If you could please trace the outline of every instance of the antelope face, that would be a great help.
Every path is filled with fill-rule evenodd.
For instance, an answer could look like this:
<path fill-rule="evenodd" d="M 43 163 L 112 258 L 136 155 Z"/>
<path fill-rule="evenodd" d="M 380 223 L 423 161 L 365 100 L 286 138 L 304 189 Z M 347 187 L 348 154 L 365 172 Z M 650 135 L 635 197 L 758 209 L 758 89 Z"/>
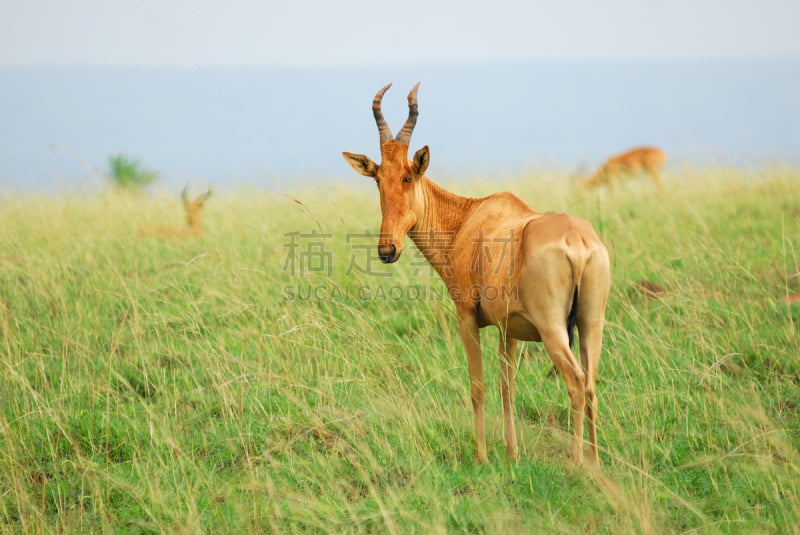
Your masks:
<path fill-rule="evenodd" d="M 381 113 L 380 104 L 383 95 L 390 85 L 380 90 L 373 101 L 373 112 L 379 129 L 381 145 L 381 163 L 377 164 L 365 155 L 343 152 L 344 159 L 357 173 L 374 178 L 379 189 L 382 220 L 378 249 L 379 258 L 385 263 L 393 263 L 398 259 L 403 249 L 403 238 L 417 223 L 418 206 L 421 201 L 420 180 L 429 164 L 429 148 L 425 146 L 416 152 L 412 161 L 407 160 L 410 139 L 417 117 L 417 84 L 408 95 L 409 107 L 409 118 L 395 140 Z"/>
<path fill-rule="evenodd" d="M 207 193 L 201 195 L 194 200 L 190 200 L 188 196 L 188 185 L 182 190 L 181 197 L 187 216 L 187 224 L 190 228 L 199 229 L 201 222 L 201 214 L 205 201 L 213 194 L 210 186 Z"/>
<path fill-rule="evenodd" d="M 197 227 L 200 223 L 200 216 L 203 206 L 203 202 L 193 201 L 188 201 L 184 205 L 186 211 L 187 219 L 187 225 L 190 227 Z"/>
<path fill-rule="evenodd" d="M 417 223 L 418 206 L 421 201 L 421 194 L 419 190 L 419 179 L 423 176 L 429 161 L 429 148 L 425 146 L 417 151 L 410 163 L 407 158 L 408 146 L 395 141 L 391 141 L 382 146 L 382 162 L 380 166 L 364 155 L 343 153 L 347 162 L 360 174 L 374 178 L 379 190 L 382 219 L 378 249 L 379 258 L 385 263 L 393 263 L 398 259 L 403 249 L 403 238 Z"/>

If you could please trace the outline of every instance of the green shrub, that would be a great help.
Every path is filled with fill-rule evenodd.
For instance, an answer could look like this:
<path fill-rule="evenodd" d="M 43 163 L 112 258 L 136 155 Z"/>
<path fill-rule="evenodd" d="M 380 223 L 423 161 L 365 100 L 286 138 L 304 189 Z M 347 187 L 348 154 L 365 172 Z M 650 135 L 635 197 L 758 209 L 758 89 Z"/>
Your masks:
<path fill-rule="evenodd" d="M 117 187 L 139 191 L 158 180 L 158 174 L 154 171 L 142 168 L 138 161 L 123 154 L 119 154 L 109 157 L 108 161 L 110 169 L 110 179 Z"/>

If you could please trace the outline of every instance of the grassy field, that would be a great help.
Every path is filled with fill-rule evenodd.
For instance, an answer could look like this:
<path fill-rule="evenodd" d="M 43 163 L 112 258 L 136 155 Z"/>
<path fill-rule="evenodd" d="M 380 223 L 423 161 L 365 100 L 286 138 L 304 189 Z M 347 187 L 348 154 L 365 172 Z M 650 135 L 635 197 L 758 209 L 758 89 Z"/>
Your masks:
<path fill-rule="evenodd" d="M 612 254 L 613 282 L 599 376 L 601 470 L 578 469 L 569 460 L 568 400 L 562 379 L 551 377 L 549 360 L 538 344 L 523 345 L 517 399 L 520 462 L 506 461 L 498 388 L 490 388 L 487 405 L 488 465 L 474 463 L 467 366 L 447 292 L 411 245 L 397 264 L 383 267 L 374 256 L 380 217 L 375 186 L 357 175 L 335 186 L 293 191 L 291 196 L 257 190 L 218 195 L 207 202 L 202 239 L 139 237 L 136 229 L 146 224 L 182 224 L 178 196 L 130 197 L 110 193 L 78 196 L 0 198 L 0 519 L 1 532 L 414 533 L 800 533 L 800 169 L 776 169 L 748 172 L 701 168 L 672 172 L 661 195 L 645 180 L 615 191 L 573 192 L 560 174 L 515 175 L 497 184 L 482 179 L 446 187 L 473 196 L 512 189 L 537 209 L 566 211 L 592 220 Z M 496 331 L 483 331 L 487 382 L 497 385 Z"/>

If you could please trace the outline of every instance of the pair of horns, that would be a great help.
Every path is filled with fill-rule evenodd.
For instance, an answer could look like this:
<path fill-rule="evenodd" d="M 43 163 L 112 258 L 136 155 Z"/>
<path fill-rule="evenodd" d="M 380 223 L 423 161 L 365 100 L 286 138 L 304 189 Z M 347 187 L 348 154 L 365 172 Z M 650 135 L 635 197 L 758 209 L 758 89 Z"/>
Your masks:
<path fill-rule="evenodd" d="M 203 202 L 209 198 L 212 194 L 212 189 L 209 185 L 207 192 L 199 196 L 195 201 Z M 189 188 L 188 183 L 183 189 L 181 193 L 181 198 L 184 202 L 188 202 L 188 190 Z"/>
<path fill-rule="evenodd" d="M 393 135 L 381 111 L 381 103 L 384 93 L 393 85 L 390 83 L 383 87 L 375 96 L 373 100 L 372 110 L 379 130 L 381 145 L 393 140 L 408 145 L 410 144 L 410 138 L 417 120 L 418 114 L 417 92 L 420 84 L 418 82 L 408 94 L 409 115 L 406 122 L 396 138 Z"/>

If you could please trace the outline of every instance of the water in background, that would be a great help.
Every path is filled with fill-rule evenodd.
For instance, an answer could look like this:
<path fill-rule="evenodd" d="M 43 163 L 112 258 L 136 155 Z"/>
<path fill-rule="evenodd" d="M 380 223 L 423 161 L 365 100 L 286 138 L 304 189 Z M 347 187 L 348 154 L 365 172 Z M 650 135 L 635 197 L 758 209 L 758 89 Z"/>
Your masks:
<path fill-rule="evenodd" d="M 123 153 L 160 172 L 163 187 L 176 188 L 188 182 L 226 187 L 246 183 L 277 189 L 306 181 L 353 178 L 340 154 L 343 149 L 379 157 L 377 131 L 370 110 L 372 96 L 385 82 L 395 83 L 384 99 L 384 112 L 395 133 L 407 117 L 406 93 L 419 80 L 420 118 L 412 139 L 412 150 L 428 143 L 433 157 L 429 176 L 481 175 L 555 167 L 569 171 L 584 163 L 593 168 L 609 155 L 637 144 L 655 144 L 666 149 L 671 162 L 755 165 L 800 161 L 800 60 L 734 62 L 583 62 L 296 70 L 273 68 L 0 68 L 0 188 L 42 191 L 62 190 L 103 183 L 110 154 Z"/>

